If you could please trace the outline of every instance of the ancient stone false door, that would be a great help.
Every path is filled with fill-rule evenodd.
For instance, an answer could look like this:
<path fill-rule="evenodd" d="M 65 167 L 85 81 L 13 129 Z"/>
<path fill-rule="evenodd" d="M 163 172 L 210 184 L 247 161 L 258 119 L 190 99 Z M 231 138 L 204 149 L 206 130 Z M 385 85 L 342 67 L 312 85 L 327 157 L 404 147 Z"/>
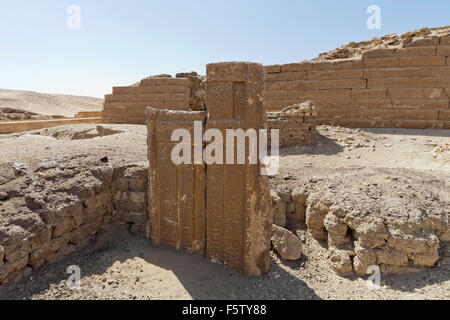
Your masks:
<path fill-rule="evenodd" d="M 267 177 L 261 175 L 261 166 L 258 158 L 258 164 L 249 164 L 249 146 L 238 145 L 236 140 L 227 139 L 226 129 L 254 129 L 257 134 L 263 128 L 265 116 L 263 102 L 263 72 L 262 65 L 253 63 L 232 62 L 207 65 L 207 76 L 206 103 L 208 110 L 208 119 L 206 123 L 206 129 L 217 129 L 222 132 L 224 139 L 224 145 L 234 143 L 233 155 L 228 155 L 228 149 L 224 147 L 224 163 L 228 157 L 233 159 L 235 164 L 207 164 L 207 252 L 207 256 L 210 260 L 221 262 L 225 265 L 241 271 L 247 275 L 259 275 L 266 272 L 269 267 L 270 238 L 272 221 Z M 245 147 L 245 162 L 237 165 L 237 149 Z"/>
<path fill-rule="evenodd" d="M 147 108 L 148 142 L 149 149 L 148 154 L 150 164 L 149 169 L 149 216 L 150 225 L 147 229 L 148 234 L 155 246 L 163 245 L 198 253 L 204 254 L 206 246 L 205 237 L 206 218 L 205 213 L 205 193 L 206 173 L 204 163 L 196 164 L 192 161 L 187 164 L 174 164 L 171 157 L 172 151 L 176 143 L 171 141 L 172 133 L 178 129 L 187 129 L 193 138 L 195 121 L 202 126 L 206 117 L 206 112 L 192 112 Z M 196 142 L 192 139 L 189 147 L 193 150 Z"/>
<path fill-rule="evenodd" d="M 175 165 L 171 159 L 171 151 L 176 143 L 170 141 L 173 130 L 181 128 L 194 132 L 194 120 L 203 121 L 207 114 L 200 112 L 189 112 L 147 109 L 149 156 L 150 161 L 149 180 L 150 189 L 149 198 L 150 226 L 148 230 L 154 245 L 163 245 L 204 254 L 211 260 L 240 271 L 249 276 L 258 276 L 268 271 L 270 260 L 269 254 L 272 220 L 268 181 L 266 176 L 262 176 L 258 155 L 255 164 L 249 163 L 249 146 L 244 142 L 244 146 L 238 144 L 238 139 L 227 140 L 227 129 L 252 129 L 257 133 L 264 128 L 265 114 L 263 104 L 263 65 L 252 63 L 233 62 L 207 65 L 207 76 L 206 101 L 208 112 L 205 128 L 205 141 L 212 131 L 222 135 L 222 142 L 214 141 L 223 151 L 222 161 L 212 163 L 208 156 L 208 145 L 204 151 L 203 164 L 193 165 L 189 164 Z M 244 147 L 244 162 L 238 163 L 238 148 Z M 194 153 L 195 146 L 192 139 L 189 143 Z M 234 144 L 233 148 L 227 148 L 227 144 Z M 227 162 L 227 157 L 233 161 Z"/>

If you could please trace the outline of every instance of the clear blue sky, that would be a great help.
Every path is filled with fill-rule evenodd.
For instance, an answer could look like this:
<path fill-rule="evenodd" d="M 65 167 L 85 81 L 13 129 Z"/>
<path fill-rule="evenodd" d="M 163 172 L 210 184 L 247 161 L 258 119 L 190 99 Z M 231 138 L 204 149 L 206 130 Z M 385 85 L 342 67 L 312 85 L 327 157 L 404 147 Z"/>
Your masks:
<path fill-rule="evenodd" d="M 43 92 L 87 95 L 100 97 L 110 92 L 113 85 L 128 85 L 152 74 L 168 73 L 173 75 L 178 72 L 190 71 L 205 72 L 205 64 L 212 62 L 239 60 L 253 61 L 268 64 L 296 62 L 316 57 L 319 53 L 333 49 L 352 41 L 361 41 L 385 34 L 400 33 L 425 26 L 432 27 L 450 25 L 450 0 L 339 0 L 237 0 L 215 1 L 194 0 L 188 1 L 176 0 L 68 0 L 0 0 L 0 88 L 30 90 Z M 367 7 L 373 4 L 381 8 L 381 30 L 370 30 L 366 27 Z M 81 7 L 81 27 L 78 31 L 67 28 L 67 7 L 72 4 Z"/>

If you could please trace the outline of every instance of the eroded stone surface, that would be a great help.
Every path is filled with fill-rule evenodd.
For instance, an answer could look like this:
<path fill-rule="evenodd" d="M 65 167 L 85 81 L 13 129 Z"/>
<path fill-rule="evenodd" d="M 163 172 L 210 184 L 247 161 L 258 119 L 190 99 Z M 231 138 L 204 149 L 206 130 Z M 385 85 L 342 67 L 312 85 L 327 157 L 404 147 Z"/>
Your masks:
<path fill-rule="evenodd" d="M 222 262 L 226 265 L 237 269 L 250 276 L 257 276 L 267 272 L 270 264 L 270 240 L 272 220 L 269 186 L 267 176 L 261 175 L 261 164 L 249 164 L 247 150 L 244 164 L 216 164 L 208 165 L 207 182 L 207 257 L 213 261 Z M 262 65 L 254 63 L 231 62 L 207 65 L 206 105 L 209 113 L 206 128 L 219 129 L 226 138 L 225 129 L 253 129 L 257 131 L 266 127 L 263 100 L 263 72 Z M 234 152 L 236 156 L 236 143 Z"/>
<path fill-rule="evenodd" d="M 86 139 L 84 148 L 79 149 L 77 143 L 52 139 L 39 139 L 44 150 L 53 149 L 55 154 L 78 148 L 70 154 L 38 158 L 33 157 L 34 153 L 29 156 L 20 156 L 21 161 L 10 155 L 12 161 L 0 163 L 0 284 L 29 274 L 31 270 L 48 263 L 52 263 L 86 247 L 95 239 L 97 234 L 108 229 L 111 224 L 121 225 L 136 233 L 144 233 L 147 220 L 147 177 L 148 165 L 135 158 L 122 157 L 118 159 L 110 152 L 99 153 L 98 149 L 91 152 L 87 145 L 91 142 Z M 24 137 L 10 137 L 19 144 L 24 143 Z M 108 145 L 107 137 L 101 142 Z M 23 146 L 30 149 L 32 143 Z M 30 135 L 29 140 L 38 139 Z"/>
<path fill-rule="evenodd" d="M 196 142 L 193 136 L 194 132 L 195 120 L 200 126 L 200 130 L 203 131 L 203 126 L 206 116 L 206 112 L 194 112 L 163 110 L 148 108 L 147 112 L 149 157 L 149 214 L 150 227 L 147 233 L 155 246 L 163 245 L 198 253 L 205 254 L 206 244 L 206 219 L 205 215 L 206 175 L 206 169 L 202 160 L 197 165 L 194 161 L 196 148 L 200 148 L 200 155 L 203 148 L 203 141 Z M 193 134 L 190 142 L 184 142 L 192 155 L 186 164 L 175 164 L 171 157 L 172 151 L 177 143 L 171 141 L 172 132 L 178 129 L 184 129 Z"/>
<path fill-rule="evenodd" d="M 317 133 L 315 127 L 316 127 L 315 120 L 317 113 L 315 105 L 313 101 L 306 101 L 306 102 L 293 105 L 285 108 L 278 112 L 267 112 L 268 126 L 271 129 L 275 129 L 279 130 L 279 146 L 283 147 L 303 145 L 314 145 L 316 142 L 316 137 Z M 270 139 L 270 131 L 269 133 L 269 141 Z"/>
<path fill-rule="evenodd" d="M 288 216 L 288 227 L 302 221 L 302 213 L 306 211 L 305 221 L 309 232 L 317 239 L 328 242 L 330 264 L 336 272 L 345 275 L 351 274 L 366 275 L 367 268 L 372 265 L 379 265 L 383 273 L 402 273 L 416 271 L 435 265 L 439 258 L 438 248 L 448 244 L 450 232 L 450 195 L 448 191 L 450 187 L 444 180 L 438 180 L 429 174 L 408 170 L 360 168 L 347 173 L 340 172 L 325 178 L 304 181 L 291 191 L 292 201 L 300 212 L 298 216 Z M 285 206 L 291 206 L 287 200 Z M 284 188 L 280 193 L 287 193 Z"/>
<path fill-rule="evenodd" d="M 228 63 L 211 64 L 207 66 L 208 80 L 206 90 L 206 100 L 208 112 L 176 111 L 147 108 L 148 138 L 150 168 L 149 179 L 149 194 L 150 226 L 148 233 L 155 245 L 162 245 L 204 254 L 213 261 L 238 270 L 249 276 L 261 275 L 268 270 L 270 261 L 270 227 L 272 223 L 268 178 L 261 175 L 261 164 L 249 164 L 247 155 L 243 164 L 233 163 L 226 163 L 225 142 L 214 141 L 216 148 L 222 148 L 224 157 L 213 161 L 209 160 L 208 145 L 205 149 L 202 141 L 196 141 L 196 134 L 202 139 L 204 130 L 212 129 L 222 133 L 222 138 L 227 138 L 226 129 L 252 129 L 257 131 L 266 127 L 262 95 L 263 85 L 263 70 L 261 64 L 234 62 Z M 176 164 L 171 155 L 179 141 L 171 142 L 172 134 L 176 129 L 184 129 L 191 133 L 190 142 L 183 141 L 192 156 Z M 233 151 L 237 155 L 237 142 Z M 201 126 L 196 128 L 195 121 Z M 200 153 L 200 159 L 196 158 Z"/>
<path fill-rule="evenodd" d="M 272 236 L 271 240 L 274 248 L 280 255 L 283 259 L 290 260 L 297 260 L 301 257 L 302 253 L 302 241 L 295 235 L 290 231 L 284 228 L 273 225 L 272 230 Z"/>

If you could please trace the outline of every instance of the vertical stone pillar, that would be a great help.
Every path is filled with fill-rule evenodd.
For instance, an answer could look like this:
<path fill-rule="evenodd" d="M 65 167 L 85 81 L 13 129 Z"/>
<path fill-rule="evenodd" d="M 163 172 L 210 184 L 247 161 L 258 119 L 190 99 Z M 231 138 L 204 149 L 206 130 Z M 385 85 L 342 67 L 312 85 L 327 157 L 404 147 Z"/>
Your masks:
<path fill-rule="evenodd" d="M 194 122 L 201 123 L 201 131 L 206 117 L 206 112 L 193 112 L 156 109 L 148 107 L 146 113 L 148 129 L 149 187 L 149 224 L 147 228 L 147 233 L 155 246 L 162 245 L 197 253 L 205 254 L 206 246 L 206 232 L 205 193 L 206 173 L 204 164 L 195 164 L 193 160 L 196 143 L 202 148 L 204 143 L 194 140 Z M 177 143 L 171 141 L 172 133 L 177 129 L 186 129 L 191 134 L 191 140 L 186 142 L 191 151 L 191 163 L 175 165 L 171 158 L 172 151 Z"/>
<path fill-rule="evenodd" d="M 261 164 L 249 164 L 248 159 L 248 139 L 247 142 L 245 164 L 207 164 L 206 239 L 207 243 L 206 252 L 207 257 L 211 260 L 240 271 L 249 276 L 257 276 L 267 272 L 270 264 L 270 243 L 272 220 L 268 178 L 261 175 Z M 263 68 L 261 64 L 238 62 L 211 64 L 207 65 L 206 103 L 208 111 L 206 129 L 217 129 L 222 132 L 224 139 L 224 162 L 227 157 L 225 145 L 233 142 L 226 139 L 226 129 L 253 129 L 257 132 L 265 127 L 265 114 L 263 102 Z M 236 162 L 237 146 L 235 142 L 234 157 Z"/>

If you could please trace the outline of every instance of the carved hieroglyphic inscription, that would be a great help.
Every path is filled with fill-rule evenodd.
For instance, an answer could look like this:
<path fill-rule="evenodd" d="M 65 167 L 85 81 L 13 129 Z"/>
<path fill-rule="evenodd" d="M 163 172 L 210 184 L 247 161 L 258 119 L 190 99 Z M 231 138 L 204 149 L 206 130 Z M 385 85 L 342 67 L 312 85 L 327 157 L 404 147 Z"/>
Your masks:
<path fill-rule="evenodd" d="M 265 127 L 265 116 L 263 102 L 263 72 L 262 65 L 253 63 L 233 62 L 229 63 L 208 64 L 207 69 L 207 80 L 206 96 L 207 114 L 203 112 L 194 112 L 147 109 L 148 135 L 150 170 L 150 192 L 149 199 L 150 225 L 148 230 L 154 244 L 167 246 L 205 254 L 210 260 L 240 271 L 249 276 L 258 276 L 268 271 L 270 260 L 269 254 L 272 220 L 268 181 L 266 176 L 261 175 L 261 165 L 258 158 L 254 163 L 250 161 L 250 138 L 239 142 L 237 138 L 229 140 L 227 136 L 227 129 L 242 129 L 245 133 L 249 128 L 257 133 Z M 171 153 L 176 142 L 171 142 L 171 135 L 174 130 L 182 128 L 188 130 L 194 136 L 195 121 L 200 121 L 204 124 L 201 129 L 219 131 L 224 138 L 221 143 L 215 142 L 223 151 L 223 161 L 215 162 L 208 161 L 206 149 L 202 164 L 193 164 L 195 151 L 202 143 L 195 139 L 188 141 L 192 156 L 191 164 L 174 164 Z M 244 162 L 237 161 L 239 148 L 244 148 Z"/>

